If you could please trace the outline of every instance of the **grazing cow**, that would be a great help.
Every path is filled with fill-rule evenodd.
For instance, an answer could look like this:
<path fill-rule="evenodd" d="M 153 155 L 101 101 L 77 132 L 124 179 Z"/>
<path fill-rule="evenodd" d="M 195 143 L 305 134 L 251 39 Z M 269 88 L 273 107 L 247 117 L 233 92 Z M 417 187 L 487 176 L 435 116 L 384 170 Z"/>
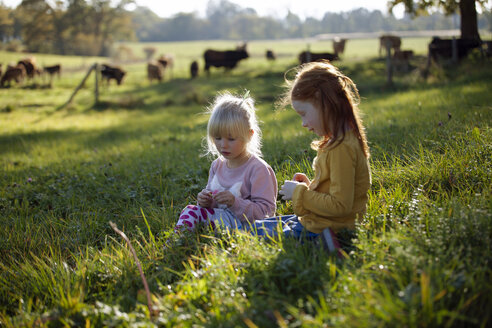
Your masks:
<path fill-rule="evenodd" d="M 383 49 L 388 50 L 388 46 L 390 50 L 396 51 L 400 50 L 401 44 L 401 38 L 397 36 L 387 34 L 385 35 L 380 36 L 379 41 L 380 39 L 379 51 L 379 55 L 380 57 L 384 55 L 383 53 Z"/>
<path fill-rule="evenodd" d="M 170 67 L 169 68 L 173 67 L 174 61 L 173 57 L 169 55 L 161 55 L 157 60 L 162 66 L 164 68 Z"/>
<path fill-rule="evenodd" d="M 34 78 L 35 74 L 36 74 L 40 71 L 36 68 L 36 63 L 35 58 L 31 57 L 30 58 L 26 58 L 19 61 L 18 60 L 18 65 L 20 65 L 24 66 L 25 72 L 27 77 L 30 79 Z"/>
<path fill-rule="evenodd" d="M 192 62 L 190 66 L 190 70 L 191 78 L 193 79 L 197 77 L 199 69 L 198 63 L 196 60 Z"/>
<path fill-rule="evenodd" d="M 467 39 L 442 39 L 438 37 L 434 37 L 431 42 L 428 46 L 428 52 L 429 60 L 437 61 L 442 58 L 447 59 L 453 59 L 453 55 L 455 57 L 454 59 L 458 60 L 463 58 L 467 56 L 471 50 L 481 47 L 481 43 L 479 40 Z"/>
<path fill-rule="evenodd" d="M 162 65 L 163 70 L 165 70 L 169 69 L 171 77 L 172 77 L 174 64 L 174 60 L 173 56 L 169 55 L 161 55 L 157 60 L 160 65 Z"/>
<path fill-rule="evenodd" d="M 150 61 L 147 65 L 147 75 L 149 82 L 152 82 L 154 79 L 159 81 L 160 82 L 161 82 L 163 77 L 161 65 L 158 63 L 150 63 Z"/>
<path fill-rule="evenodd" d="M 218 51 L 209 49 L 204 52 L 205 67 L 204 69 L 209 75 L 211 66 L 218 67 L 224 67 L 227 71 L 237 66 L 238 62 L 249 57 L 249 55 L 244 45 L 236 50 Z"/>
<path fill-rule="evenodd" d="M 60 64 L 56 64 L 56 65 L 49 66 L 45 66 L 43 69 L 44 72 L 48 74 L 49 74 L 50 78 L 51 79 L 53 75 L 57 75 L 59 79 L 60 77 L 61 70 L 61 66 Z"/>
<path fill-rule="evenodd" d="M 12 80 L 13 80 L 17 83 L 21 83 L 23 79 L 26 74 L 25 69 L 23 65 L 18 65 L 16 66 L 8 66 L 0 81 L 0 86 L 4 88 L 6 81 L 10 87 L 10 85 Z"/>
<path fill-rule="evenodd" d="M 2 65 L 0 62 L 0 78 L 2 75 Z"/>
<path fill-rule="evenodd" d="M 323 60 L 323 59 L 331 61 L 337 60 L 339 59 L 338 55 L 331 53 L 314 53 L 306 51 L 302 51 L 298 56 L 299 63 L 302 64 L 315 61 Z"/>
<path fill-rule="evenodd" d="M 117 82 L 117 85 L 120 85 L 126 73 L 125 71 L 118 67 L 113 67 L 109 65 L 105 64 L 103 64 L 101 69 L 102 81 L 107 80 L 107 84 L 109 85 L 110 84 L 110 80 L 113 79 Z"/>
<path fill-rule="evenodd" d="M 333 41 L 333 50 L 334 52 L 337 56 L 344 53 L 345 45 L 347 40 L 346 39 L 342 39 L 338 37 L 335 37 Z"/>
<path fill-rule="evenodd" d="M 266 52 L 266 56 L 267 60 L 268 60 L 272 61 L 276 59 L 276 57 L 273 51 L 271 50 L 267 50 Z"/>
<path fill-rule="evenodd" d="M 393 59 L 393 63 L 396 69 L 406 72 L 409 70 L 409 63 L 411 58 L 412 60 L 414 53 L 412 50 L 398 50 L 394 52 L 392 59 Z"/>

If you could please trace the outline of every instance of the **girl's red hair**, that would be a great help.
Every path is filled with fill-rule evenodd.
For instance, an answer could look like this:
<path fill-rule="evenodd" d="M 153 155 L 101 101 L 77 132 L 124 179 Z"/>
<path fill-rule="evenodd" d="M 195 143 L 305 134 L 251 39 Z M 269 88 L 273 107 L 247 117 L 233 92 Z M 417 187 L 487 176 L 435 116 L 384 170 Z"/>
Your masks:
<path fill-rule="evenodd" d="M 284 96 L 283 101 L 284 104 L 293 100 L 309 102 L 322 111 L 323 125 L 328 134 L 320 140 L 313 142 L 313 147 L 317 149 L 340 143 L 348 130 L 353 130 L 358 139 L 365 156 L 369 158 L 369 149 L 363 125 L 359 113 L 358 104 L 360 99 L 357 87 L 353 81 L 342 73 L 328 61 L 323 61 L 319 62 L 311 62 L 298 67 L 296 76 L 293 81 L 286 80 L 288 89 Z"/>

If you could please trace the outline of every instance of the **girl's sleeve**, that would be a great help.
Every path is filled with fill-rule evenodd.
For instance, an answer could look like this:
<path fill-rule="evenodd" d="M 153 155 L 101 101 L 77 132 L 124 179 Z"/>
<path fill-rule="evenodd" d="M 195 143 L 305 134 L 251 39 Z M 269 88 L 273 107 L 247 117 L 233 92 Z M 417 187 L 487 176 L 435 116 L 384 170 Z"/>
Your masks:
<path fill-rule="evenodd" d="M 247 220 L 251 222 L 256 220 L 274 216 L 276 209 L 277 183 L 274 171 L 271 167 L 262 165 L 251 170 L 251 174 L 249 177 L 249 181 L 251 185 L 251 198 L 247 199 L 236 197 L 235 202 L 230 209 L 241 221 Z"/>
<path fill-rule="evenodd" d="M 298 185 L 294 191 L 292 199 L 294 212 L 298 215 L 304 215 L 310 213 L 325 217 L 339 217 L 347 215 L 351 213 L 353 205 L 355 189 L 355 162 L 356 164 L 355 154 L 351 148 L 342 144 L 332 149 L 327 159 L 327 163 L 321 163 L 319 164 L 329 166 L 330 174 L 330 184 L 328 193 L 325 193 L 313 190 L 309 190 L 307 185 L 302 183 Z"/>

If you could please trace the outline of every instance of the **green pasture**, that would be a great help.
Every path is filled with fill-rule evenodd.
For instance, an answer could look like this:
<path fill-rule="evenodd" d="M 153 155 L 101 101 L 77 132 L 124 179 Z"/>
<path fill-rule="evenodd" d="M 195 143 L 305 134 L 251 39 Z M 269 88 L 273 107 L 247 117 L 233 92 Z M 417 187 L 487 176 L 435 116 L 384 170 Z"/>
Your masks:
<path fill-rule="evenodd" d="M 302 129 L 300 120 L 291 108 L 280 109 L 274 104 L 281 93 L 285 73 L 296 65 L 296 55 L 307 47 L 307 41 L 252 41 L 247 45 L 251 56 L 230 73 L 212 68 L 211 76 L 189 80 L 188 67 L 192 60 L 200 60 L 206 48 L 229 49 L 236 45 L 226 41 L 147 44 L 123 44 L 133 52 L 132 62 L 115 62 L 128 72 L 122 85 L 100 85 L 99 103 L 94 102 L 95 77 L 92 73 L 71 104 L 63 107 L 93 63 L 112 63 L 115 59 L 67 57 L 35 54 L 39 66 L 60 63 L 67 69 L 50 83 L 41 77 L 0 90 L 0 326 L 6 327 L 473 327 L 491 326 L 492 203 L 491 198 L 492 153 L 491 108 L 492 63 L 474 53 L 459 65 L 432 66 L 426 78 L 422 74 L 428 38 L 403 39 L 403 48 L 415 50 L 410 72 L 395 72 L 393 85 L 387 85 L 384 58 L 378 58 L 378 40 L 349 40 L 343 59 L 335 64 L 355 81 L 360 90 L 363 116 L 371 149 L 372 184 L 368 212 L 354 233 L 342 232 L 344 259 L 332 257 L 310 243 L 300 244 L 290 239 L 262 240 L 246 234 L 212 231 L 206 226 L 196 232 L 179 238 L 171 233 L 179 213 L 206 183 L 210 159 L 202 156 L 202 143 L 208 118 L 202 112 L 218 92 L 227 90 L 241 95 L 247 89 L 256 100 L 263 136 L 263 156 L 274 168 L 280 186 L 296 172 L 312 173 L 311 163 L 315 152 L 308 147 L 314 135 Z M 161 84 L 147 82 L 143 47 L 156 46 L 158 54 L 173 54 L 176 65 Z M 111 220 L 129 236 L 149 285 L 153 313 L 149 312 L 144 286 L 128 244 L 108 225 Z M 310 51 L 331 51 L 331 41 L 310 41 Z M 0 63 L 14 62 L 27 54 L 0 53 Z M 292 213 L 291 204 L 277 200 L 278 214 Z M 274 49 L 279 59 L 269 63 L 264 56 L 265 49 Z"/>

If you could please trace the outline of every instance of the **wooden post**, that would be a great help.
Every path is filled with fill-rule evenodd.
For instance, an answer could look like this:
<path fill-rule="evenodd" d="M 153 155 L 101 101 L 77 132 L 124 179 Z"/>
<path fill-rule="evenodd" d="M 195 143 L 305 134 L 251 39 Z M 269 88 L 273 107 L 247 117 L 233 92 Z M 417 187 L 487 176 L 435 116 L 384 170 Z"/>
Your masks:
<path fill-rule="evenodd" d="M 391 85 L 393 84 L 392 79 L 393 72 L 393 68 L 391 56 L 391 42 L 392 41 L 388 40 L 386 42 L 386 59 L 387 79 L 387 84 Z"/>
<path fill-rule="evenodd" d="M 95 102 L 96 106 L 99 102 L 99 91 L 98 87 L 99 73 L 99 68 L 97 63 L 94 64 L 95 74 L 95 91 L 94 89 Z"/>
<path fill-rule="evenodd" d="M 458 61 L 458 42 L 455 36 L 454 38 L 453 36 L 452 41 L 452 61 L 455 65 Z"/>
<path fill-rule="evenodd" d="M 81 82 L 74 91 L 68 101 L 58 109 L 61 109 L 65 107 L 71 103 L 76 94 L 82 87 L 92 71 L 92 70 L 96 69 L 97 65 L 97 63 L 96 63 L 91 66 L 86 75 Z M 97 73 L 96 74 L 97 76 Z"/>

